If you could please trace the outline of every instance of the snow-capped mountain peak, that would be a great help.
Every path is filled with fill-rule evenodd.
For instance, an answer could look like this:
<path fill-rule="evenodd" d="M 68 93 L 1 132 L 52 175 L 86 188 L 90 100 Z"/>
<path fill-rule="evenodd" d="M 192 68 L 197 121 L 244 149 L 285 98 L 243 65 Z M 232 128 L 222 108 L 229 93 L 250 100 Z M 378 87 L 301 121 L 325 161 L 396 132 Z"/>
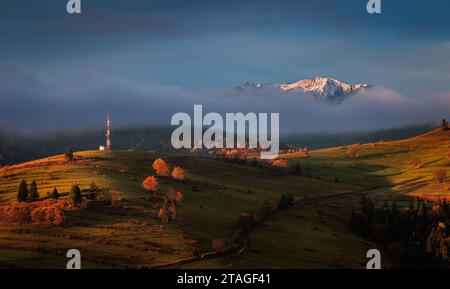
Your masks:
<path fill-rule="evenodd" d="M 322 77 L 318 76 L 313 79 L 304 79 L 293 83 L 281 84 L 280 89 L 284 91 L 288 91 L 294 89 L 300 90 L 300 91 L 313 94 L 316 97 L 322 99 L 327 99 L 331 98 L 335 100 L 334 102 L 339 99 L 344 98 L 348 95 L 362 88 L 367 88 L 370 86 L 366 84 L 350 84 L 337 80 L 333 78 Z"/>
<path fill-rule="evenodd" d="M 239 92 L 250 93 L 263 90 L 276 90 L 288 93 L 303 93 L 312 95 L 314 99 L 320 100 L 333 103 L 340 103 L 350 95 L 359 90 L 370 88 L 370 85 L 364 83 L 354 84 L 350 84 L 331 78 L 318 76 L 312 79 L 303 79 L 292 83 L 276 84 L 267 84 L 247 82 L 243 85 L 236 88 Z"/>

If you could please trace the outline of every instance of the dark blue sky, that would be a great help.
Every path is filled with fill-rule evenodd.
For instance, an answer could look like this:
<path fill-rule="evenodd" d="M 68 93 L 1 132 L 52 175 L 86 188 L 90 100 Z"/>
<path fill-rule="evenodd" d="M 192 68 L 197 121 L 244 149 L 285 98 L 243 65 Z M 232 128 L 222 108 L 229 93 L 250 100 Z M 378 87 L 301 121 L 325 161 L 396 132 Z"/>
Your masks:
<path fill-rule="evenodd" d="M 57 107 L 65 107 L 77 98 L 87 97 L 74 93 L 83 88 L 79 93 L 89 94 L 91 100 L 108 92 L 108 80 L 117 85 L 117 79 L 141 84 L 189 91 L 213 87 L 232 87 L 245 81 L 266 82 L 287 82 L 318 75 L 330 76 L 349 82 L 365 82 L 386 87 L 414 99 L 426 98 L 430 95 L 450 91 L 450 2 L 439 0 L 424 1 L 382 0 L 382 15 L 368 15 L 365 9 L 367 0 L 332 1 L 318 0 L 311 1 L 291 0 L 228 0 L 224 1 L 204 0 L 82 0 L 83 15 L 68 15 L 65 10 L 65 0 L 0 0 L 0 95 L 7 96 L 10 106 L 15 106 L 14 100 L 33 98 L 33 106 L 44 102 L 50 105 L 56 96 L 59 102 Z M 17 124 L 9 108 L 0 112 L 8 124 Z M 97 82 L 103 84 L 100 93 Z M 112 93 L 117 89 L 111 84 Z"/>

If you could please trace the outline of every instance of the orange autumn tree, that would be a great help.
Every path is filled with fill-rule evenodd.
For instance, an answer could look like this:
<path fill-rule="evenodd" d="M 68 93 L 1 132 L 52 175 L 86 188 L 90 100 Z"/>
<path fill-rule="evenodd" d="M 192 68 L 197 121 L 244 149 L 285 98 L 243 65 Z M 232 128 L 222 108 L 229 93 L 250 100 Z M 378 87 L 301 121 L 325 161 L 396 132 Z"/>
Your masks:
<path fill-rule="evenodd" d="M 143 188 L 151 192 L 155 191 L 157 188 L 158 183 L 157 178 L 153 176 L 149 176 L 144 180 L 142 184 Z"/>
<path fill-rule="evenodd" d="M 162 159 L 157 159 L 154 161 L 152 166 L 158 176 L 168 176 L 170 172 L 169 171 L 169 167 L 166 162 Z"/>
<path fill-rule="evenodd" d="M 176 168 L 175 166 L 172 172 L 172 177 L 174 180 L 178 180 L 181 181 L 185 180 L 185 174 L 184 170 L 180 167 L 177 166 Z"/>
<path fill-rule="evenodd" d="M 350 158 L 359 158 L 360 155 L 359 154 L 356 150 L 355 148 L 351 147 L 350 147 L 347 152 L 347 156 Z"/>
<path fill-rule="evenodd" d="M 175 220 L 177 216 L 177 203 L 180 203 L 184 198 L 183 194 L 181 192 L 177 192 L 174 187 L 169 187 L 167 192 L 163 199 L 163 203 L 162 203 L 158 214 L 158 218 L 163 222 L 165 223 L 170 221 L 171 220 Z"/>
<path fill-rule="evenodd" d="M 225 250 L 226 246 L 226 242 L 222 239 L 219 239 L 217 238 L 212 240 L 212 248 L 214 251 L 218 251 L 220 252 Z"/>
<path fill-rule="evenodd" d="M 175 202 L 179 203 L 184 199 L 184 195 L 180 192 L 177 192 L 175 196 Z"/>
<path fill-rule="evenodd" d="M 283 159 L 277 159 L 272 162 L 272 166 L 274 167 L 283 168 L 287 168 L 289 166 L 289 162 L 287 160 Z"/>

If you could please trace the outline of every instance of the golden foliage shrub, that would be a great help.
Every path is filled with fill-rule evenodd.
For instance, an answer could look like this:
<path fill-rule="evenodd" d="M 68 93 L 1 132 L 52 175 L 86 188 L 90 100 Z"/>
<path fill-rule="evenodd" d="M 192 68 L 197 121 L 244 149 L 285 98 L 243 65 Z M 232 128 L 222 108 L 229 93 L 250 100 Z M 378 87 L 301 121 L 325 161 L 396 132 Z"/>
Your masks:
<path fill-rule="evenodd" d="M 161 207 L 158 213 L 158 217 L 162 222 L 167 223 L 169 219 L 169 216 L 165 208 Z"/>
<path fill-rule="evenodd" d="M 442 207 L 437 203 L 433 206 L 432 210 L 432 214 L 436 216 L 441 216 L 442 212 Z"/>
<path fill-rule="evenodd" d="M 166 199 L 170 202 L 171 202 L 175 201 L 176 195 L 176 189 L 174 187 L 170 186 L 170 188 L 169 186 L 165 195 Z"/>
<path fill-rule="evenodd" d="M 289 166 L 289 162 L 287 160 L 281 159 L 277 159 L 272 162 L 272 166 L 274 167 L 281 168 L 288 168 Z"/>
<path fill-rule="evenodd" d="M 177 215 L 177 211 L 176 206 L 175 204 L 169 204 L 167 207 L 166 211 L 168 215 L 169 220 L 175 220 Z"/>
<path fill-rule="evenodd" d="M 215 239 L 212 240 L 212 248 L 214 251 L 218 251 L 220 252 L 225 250 L 226 248 L 226 242 L 224 240 L 215 238 L 217 239 Z"/>
<path fill-rule="evenodd" d="M 167 192 L 166 193 L 166 197 L 168 202 L 177 203 L 181 202 L 184 198 L 184 196 L 181 192 L 177 192 L 173 187 L 169 187 Z"/>
<path fill-rule="evenodd" d="M 153 165 L 152 166 L 158 176 L 168 176 L 170 172 L 169 169 L 169 167 L 166 162 L 162 159 L 156 159 L 153 163 Z"/>
<path fill-rule="evenodd" d="M 175 201 L 178 203 L 180 202 L 184 199 L 184 195 L 180 192 L 177 192 L 175 197 Z"/>
<path fill-rule="evenodd" d="M 64 203 L 53 200 L 47 200 L 47 201 L 24 203 L 15 203 L 8 205 L 0 206 L 0 221 L 7 223 L 31 223 L 45 225 L 58 225 L 62 224 L 65 220 L 64 210 L 63 209 Z"/>
<path fill-rule="evenodd" d="M 158 183 L 157 178 L 153 176 L 149 176 L 143 181 L 142 185 L 145 190 L 152 192 L 150 191 L 155 191 L 157 188 Z"/>
<path fill-rule="evenodd" d="M 32 222 L 37 224 L 41 224 L 45 223 L 45 216 L 46 218 L 45 209 L 42 207 L 38 207 L 34 209 L 33 210 L 31 213 L 31 220 Z"/>
<path fill-rule="evenodd" d="M 120 195 L 120 194 L 113 190 L 111 191 L 103 191 L 98 194 L 96 200 L 97 205 L 95 206 L 101 206 L 99 207 L 105 206 L 109 206 L 114 208 L 118 208 L 122 207 L 123 203 L 123 199 Z"/>
<path fill-rule="evenodd" d="M 0 221 L 8 223 L 27 223 L 31 222 L 31 211 L 35 208 L 28 203 L 15 203 L 11 205 L 0 206 Z"/>
<path fill-rule="evenodd" d="M 185 180 L 185 174 L 184 170 L 180 167 L 177 166 L 176 168 L 175 166 L 172 172 L 172 178 L 175 180 L 181 181 Z"/>

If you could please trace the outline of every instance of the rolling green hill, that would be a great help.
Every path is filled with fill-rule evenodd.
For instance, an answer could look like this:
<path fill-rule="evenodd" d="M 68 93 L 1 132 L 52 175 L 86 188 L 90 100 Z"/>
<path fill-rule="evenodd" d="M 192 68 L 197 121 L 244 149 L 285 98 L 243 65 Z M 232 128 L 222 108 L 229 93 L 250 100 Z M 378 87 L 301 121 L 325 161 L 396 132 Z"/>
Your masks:
<path fill-rule="evenodd" d="M 303 176 L 287 173 L 276 173 L 267 167 L 234 164 L 223 160 L 143 152 L 115 151 L 108 153 L 97 151 L 76 152 L 74 161 L 67 162 L 62 155 L 11 166 L 0 169 L 0 200 L 4 205 L 15 201 L 19 183 L 23 178 L 29 183 L 35 179 L 42 199 L 55 187 L 64 195 L 74 183 L 87 190 L 90 183 L 95 182 L 100 188 L 116 192 L 125 200 L 122 208 L 107 208 L 96 210 L 70 210 L 66 212 L 67 222 L 60 226 L 18 225 L 0 224 L 0 267 L 65 268 L 65 252 L 75 247 L 81 251 L 83 268 L 151 268 L 156 267 L 221 268 L 226 267 L 255 268 L 268 267 L 285 268 L 364 267 L 366 250 L 377 246 L 361 239 L 349 231 L 346 224 L 351 204 L 359 199 L 362 193 L 400 197 L 405 195 L 438 196 L 448 194 L 448 183 L 436 184 L 432 181 L 433 171 L 440 169 L 449 170 L 449 132 L 436 130 L 418 137 L 400 141 L 363 144 L 279 156 L 294 164 L 299 162 Z M 158 210 L 152 207 L 149 193 L 142 188 L 141 184 L 145 177 L 154 174 L 151 164 L 155 158 L 163 158 L 172 166 L 182 166 L 187 174 L 186 182 L 176 182 L 167 178 L 159 178 L 159 191 L 164 192 L 173 187 L 184 194 L 184 200 L 177 206 L 177 220 L 166 224 L 157 219 Z M 264 218 L 260 212 L 261 202 L 271 198 L 276 204 L 283 193 L 293 194 L 296 203 L 292 208 L 276 212 Z M 237 226 L 239 213 L 254 213 L 258 224 L 246 232 L 240 231 Z M 213 254 L 212 239 L 221 239 L 229 246 L 220 254 Z M 236 235 L 240 233 L 242 243 L 236 244 Z"/>
<path fill-rule="evenodd" d="M 279 156 L 301 164 L 304 174 L 324 180 L 335 179 L 361 188 L 362 192 L 382 199 L 386 198 L 406 207 L 410 203 L 404 196 L 418 196 L 423 198 L 434 199 L 442 197 L 448 198 L 450 186 L 449 182 L 439 183 L 433 180 L 433 171 L 444 170 L 449 176 L 450 170 L 450 132 L 437 129 L 423 135 L 399 141 L 373 143 L 313 151 L 306 156 L 301 152 Z M 278 215 L 250 234 L 251 247 L 242 254 L 226 261 L 240 267 L 311 268 L 365 268 L 367 247 L 376 248 L 380 247 L 360 239 L 350 233 L 347 224 L 354 204 L 360 201 L 361 194 L 352 193 L 340 195 L 332 195 L 328 198 L 315 198 Z M 225 265 L 224 260 L 208 264 L 221 267 Z M 355 153 L 356 157 L 348 157 L 349 150 Z M 383 260 L 386 265 L 390 264 L 385 255 Z"/>

